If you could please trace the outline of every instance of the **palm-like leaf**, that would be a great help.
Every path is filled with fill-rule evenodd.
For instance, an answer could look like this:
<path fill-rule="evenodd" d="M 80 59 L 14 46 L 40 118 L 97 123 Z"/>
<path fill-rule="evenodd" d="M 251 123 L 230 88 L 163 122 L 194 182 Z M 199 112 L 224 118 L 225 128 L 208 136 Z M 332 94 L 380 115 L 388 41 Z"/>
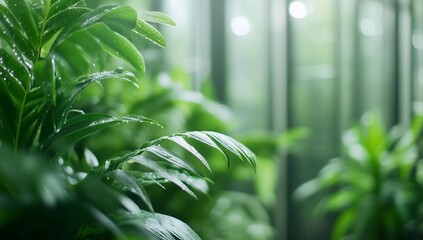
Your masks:
<path fill-rule="evenodd" d="M 222 153 L 228 162 L 230 162 L 229 153 L 244 161 L 248 162 L 255 169 L 255 155 L 246 147 L 232 138 L 219 133 L 207 131 L 193 131 L 162 137 L 156 140 L 146 143 L 139 149 L 123 156 L 112 159 L 108 161 L 108 171 L 114 171 L 117 169 L 123 169 L 130 175 L 133 165 L 146 168 L 155 176 L 157 176 L 173 183 L 192 196 L 196 197 L 191 188 L 198 189 L 195 181 L 188 181 L 184 182 L 181 178 L 182 173 L 194 174 L 194 176 L 199 176 L 202 168 L 194 166 L 194 164 L 182 159 L 174 152 L 161 146 L 166 141 L 177 145 L 194 156 L 203 167 L 210 171 L 210 165 L 192 144 L 196 142 L 213 148 Z M 190 139 L 194 142 L 190 143 L 184 139 Z M 152 181 L 152 183 L 161 183 Z M 143 182 L 145 179 L 140 178 Z M 148 206 L 151 203 L 147 202 Z"/>
<path fill-rule="evenodd" d="M 200 239 L 198 235 L 193 231 L 184 223 L 177 219 L 166 215 L 160 214 L 153 214 L 146 212 L 139 216 L 145 219 L 145 228 L 152 232 L 157 236 L 158 236 L 162 239 L 171 240 L 175 239 L 198 240 Z"/>

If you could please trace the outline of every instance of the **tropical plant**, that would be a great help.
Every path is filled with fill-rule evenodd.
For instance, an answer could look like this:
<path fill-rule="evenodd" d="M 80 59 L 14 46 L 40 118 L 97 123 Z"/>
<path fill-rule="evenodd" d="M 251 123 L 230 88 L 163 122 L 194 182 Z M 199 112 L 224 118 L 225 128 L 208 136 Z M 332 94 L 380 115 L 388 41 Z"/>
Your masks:
<path fill-rule="evenodd" d="M 336 220 L 332 230 L 332 239 L 421 239 L 423 235 L 423 172 L 421 158 L 421 145 L 422 118 L 416 118 L 412 128 L 405 130 L 395 126 L 389 133 L 384 129 L 383 124 L 377 114 L 368 113 L 362 117 L 361 125 L 348 130 L 343 137 L 344 154 L 340 157 L 330 160 L 326 166 L 320 171 L 319 176 L 305 183 L 297 189 L 294 196 L 299 199 L 309 198 L 313 196 L 321 199 L 316 208 L 317 212 L 322 212 L 335 214 Z"/>
<path fill-rule="evenodd" d="M 79 99 L 79 103 L 93 109 L 104 111 L 119 111 L 120 115 L 130 112 L 143 115 L 147 114 L 157 120 L 166 127 L 157 131 L 152 125 L 131 125 L 124 128 L 107 129 L 99 134 L 113 136 L 104 141 L 96 141 L 95 137 L 86 142 L 90 150 L 101 153 L 97 156 L 105 156 L 129 146 L 134 146 L 135 142 L 142 142 L 170 132 L 179 131 L 195 131 L 202 129 L 223 132 L 230 130 L 232 115 L 228 107 L 216 102 L 199 92 L 192 91 L 184 83 L 188 79 L 180 75 L 170 75 L 162 73 L 156 78 L 148 78 L 143 83 L 143 89 L 137 89 L 120 82 L 110 82 L 104 83 L 104 96 L 98 99 L 98 94 L 93 94 L 103 89 L 95 85 L 83 93 L 83 99 Z M 200 196 L 200 201 L 184 194 L 175 187 L 167 187 L 165 191 L 157 187 L 149 187 L 151 200 L 155 203 L 155 210 L 164 213 L 174 216 L 190 225 L 202 239 L 231 239 L 239 230 L 248 228 L 252 230 L 239 237 L 241 239 L 258 239 L 257 234 L 262 239 L 272 239 L 272 227 L 266 215 L 266 210 L 262 203 L 261 199 L 255 198 L 254 176 L 260 179 L 259 170 L 253 176 L 250 169 L 242 164 L 233 163 L 229 175 L 224 162 L 210 162 L 214 176 L 213 187 L 209 189 L 208 194 Z M 261 134 L 249 135 L 246 147 L 254 146 L 254 151 L 265 148 L 271 156 L 275 154 L 274 137 L 269 134 Z M 265 196 L 272 196 L 274 185 L 268 183 L 272 181 L 269 174 L 274 172 L 274 165 L 261 177 L 268 180 L 259 186 L 266 186 L 260 193 L 270 190 Z M 223 210 L 221 215 L 211 214 L 222 207 L 222 201 L 230 200 L 233 211 Z M 207 159 L 212 159 L 216 157 L 216 152 L 201 149 L 202 155 Z M 239 214 L 243 221 L 232 221 L 233 216 Z M 232 230 L 219 233 L 220 225 Z M 263 154 L 258 155 L 262 166 L 257 170 L 263 169 Z M 189 153 L 188 154 L 181 153 L 177 154 L 183 158 L 189 157 Z M 90 106 L 90 102 L 99 102 L 94 106 Z M 239 135 L 240 140 L 247 140 Z M 269 157 L 269 164 L 274 160 Z M 170 204 L 168 198 L 174 199 Z M 233 191 L 249 192 L 249 194 L 238 192 Z M 119 93 L 125 91 L 125 96 Z M 231 189 L 231 193 L 226 192 Z M 257 144 L 248 144 L 253 142 Z"/>
<path fill-rule="evenodd" d="M 166 46 L 163 37 L 150 23 L 174 25 L 173 21 L 162 13 L 145 11 L 138 13 L 129 6 L 109 5 L 91 9 L 81 0 L 6 0 L 0 3 L 0 219 L 0 236 L 4 239 L 25 239 L 32 238 L 55 239 L 140 239 L 141 235 L 148 239 L 199 239 L 198 235 L 184 223 L 172 217 L 154 212 L 146 187 L 152 185 L 163 186 L 170 182 L 195 198 L 197 192 L 206 192 L 212 175 L 210 164 L 198 149 L 206 147 L 220 153 L 228 161 L 234 156 L 255 167 L 255 156 L 249 149 L 232 138 L 216 132 L 208 131 L 181 132 L 140 143 L 138 147 L 105 159 L 99 158 L 80 141 L 101 130 L 125 123 L 161 125 L 155 121 L 143 116 L 128 114 L 121 117 L 104 113 L 84 112 L 75 105 L 78 95 L 91 85 L 109 81 L 124 81 L 136 85 L 146 69 L 141 51 L 141 42 L 147 39 L 160 46 Z M 108 135 L 96 135 L 99 142 Z"/>
<path fill-rule="evenodd" d="M 130 113 L 140 115 L 147 115 L 159 122 L 165 127 L 159 129 L 153 125 L 132 124 L 122 128 L 112 128 L 104 130 L 101 134 L 106 133 L 109 135 L 119 136 L 119 138 L 112 137 L 100 142 L 93 138 L 86 142 L 93 150 L 105 149 L 99 152 L 100 156 L 106 156 L 113 152 L 120 151 L 129 148 L 135 148 L 139 142 L 147 141 L 176 132 L 206 130 L 226 133 L 230 125 L 228 120 L 232 119 L 232 115 L 228 107 L 218 103 L 206 97 L 202 93 L 184 88 L 182 81 L 187 81 L 190 79 L 183 79 L 176 77 L 172 77 L 168 74 L 162 73 L 157 77 L 151 77 L 152 74 L 150 70 L 148 76 L 143 78 L 142 88 L 135 88 L 131 85 L 124 82 L 111 81 L 102 83 L 103 86 L 93 85 L 86 89 L 79 97 L 77 103 L 84 111 L 107 112 L 116 115 L 125 115 Z"/>

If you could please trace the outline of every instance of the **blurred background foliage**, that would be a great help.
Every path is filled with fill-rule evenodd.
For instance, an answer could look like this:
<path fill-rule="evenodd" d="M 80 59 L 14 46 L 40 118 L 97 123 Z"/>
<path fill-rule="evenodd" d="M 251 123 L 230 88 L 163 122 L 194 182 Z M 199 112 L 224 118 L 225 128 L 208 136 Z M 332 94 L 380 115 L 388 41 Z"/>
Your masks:
<path fill-rule="evenodd" d="M 145 0 L 141 1 L 122 1 L 140 7 L 161 10 L 169 14 L 177 23 L 177 29 L 163 29 L 165 36 L 173 40 L 163 54 L 146 54 L 152 65 L 147 86 L 157 89 L 157 93 L 174 95 L 165 102 L 158 102 L 159 107 L 153 109 L 166 119 L 166 114 L 160 114 L 166 104 L 177 106 L 178 111 L 164 122 L 178 129 L 188 129 L 197 127 L 218 129 L 238 137 L 256 152 L 260 159 L 256 177 L 238 167 L 232 169 L 231 178 L 216 184 L 215 189 L 242 190 L 256 196 L 266 209 L 277 239 L 327 239 L 331 237 L 335 215 L 310 214 L 317 202 L 293 200 L 292 194 L 301 184 L 317 176 L 321 168 L 333 157 L 344 156 L 342 137 L 346 131 L 359 122 L 364 113 L 372 111 L 382 119 L 378 124 L 388 129 L 394 126 L 404 132 L 408 130 L 413 118 L 422 114 L 423 32 L 423 2 L 419 0 L 241 0 L 226 1 L 222 0 Z M 215 103 L 208 107 L 209 100 L 204 95 L 228 106 L 232 110 Z M 181 96 L 186 93 L 192 97 L 194 91 L 197 95 L 197 100 Z M 218 109 L 212 111 L 218 114 L 213 117 L 208 114 L 209 109 Z"/>

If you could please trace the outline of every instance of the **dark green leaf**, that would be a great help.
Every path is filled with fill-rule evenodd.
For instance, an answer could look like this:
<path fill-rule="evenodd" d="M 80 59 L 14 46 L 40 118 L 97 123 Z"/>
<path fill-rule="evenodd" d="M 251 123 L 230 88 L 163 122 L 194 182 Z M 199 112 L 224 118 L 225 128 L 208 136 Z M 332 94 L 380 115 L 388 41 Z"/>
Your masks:
<path fill-rule="evenodd" d="M 109 6 L 104 6 L 96 9 L 84 14 L 74 21 L 73 20 L 72 24 L 67 25 L 58 37 L 56 42 L 54 43 L 53 48 L 57 45 L 61 44 L 61 42 L 65 40 L 68 36 L 76 31 L 79 31 L 92 25 L 98 22 L 102 17 L 110 11 L 118 7 L 119 6 L 113 5 Z"/>
<path fill-rule="evenodd" d="M 17 117 L 18 113 L 16 108 L 15 108 L 11 98 L 7 91 L 8 91 L 4 85 L 4 82 L 0 80 L 0 117 L 1 115 L 0 122 L 0 141 L 5 144 L 9 144 L 11 146 L 15 145 L 16 137 L 15 130 L 16 132 Z"/>
<path fill-rule="evenodd" d="M 103 176 L 113 178 L 115 181 L 119 182 L 122 186 L 123 190 L 128 190 L 140 197 L 147 206 L 149 210 L 153 212 L 154 211 L 149 197 L 148 194 L 144 188 L 138 181 L 135 177 L 122 170 L 117 169 L 107 173 Z"/>
<path fill-rule="evenodd" d="M 31 79 L 30 73 L 27 68 L 24 64 L 26 64 L 20 61 L 19 61 L 17 57 L 11 54 L 3 49 L 0 49 L 0 66 L 6 70 L 9 74 L 14 76 L 18 81 L 19 85 L 21 85 L 23 89 L 27 89 L 30 83 Z M 0 78 L 2 77 L 0 74 Z"/>
<path fill-rule="evenodd" d="M 47 22 L 44 33 L 42 45 L 43 45 L 55 34 L 60 30 L 66 26 L 72 21 L 76 18 L 90 11 L 90 9 L 82 7 L 72 7 L 66 9 L 51 17 Z"/>
<path fill-rule="evenodd" d="M 12 49 L 14 44 L 15 44 L 12 38 L 8 33 L 8 31 L 0 22 L 0 45 L 3 49 L 8 48 Z"/>
<path fill-rule="evenodd" d="M 33 69 L 34 82 L 38 84 L 44 92 L 45 96 L 46 94 L 46 99 L 50 99 L 54 104 L 56 101 L 56 76 L 55 78 L 56 70 L 56 64 L 54 59 L 47 59 L 42 61 L 38 61 L 34 64 Z"/>
<path fill-rule="evenodd" d="M 55 157 L 59 156 L 66 149 L 80 140 L 96 132 L 105 128 L 123 123 L 135 122 L 142 123 L 149 123 L 156 124 L 153 120 L 140 116 L 134 116 L 130 115 L 121 117 L 113 117 L 106 114 L 89 113 L 85 114 L 79 115 L 73 117 L 61 128 L 57 132 L 52 134 L 41 146 L 41 150 Z"/>
<path fill-rule="evenodd" d="M 129 81 L 133 83 L 136 81 L 135 77 L 131 72 L 125 71 L 121 69 L 117 69 L 113 71 L 108 71 L 93 73 L 86 76 L 82 76 L 74 82 L 68 81 L 63 83 L 63 86 L 58 91 L 62 93 L 65 97 L 65 101 L 56 108 L 61 109 L 62 113 L 56 121 L 58 126 L 62 126 L 65 122 L 67 118 L 68 114 L 72 107 L 76 97 L 81 91 L 94 82 L 98 82 L 109 79 L 115 79 L 120 80 Z"/>
<path fill-rule="evenodd" d="M 30 41 L 36 46 L 37 46 L 38 41 L 39 37 L 39 33 L 37 27 L 37 25 L 34 20 L 32 16 L 31 11 L 27 4 L 25 0 L 5 0 L 7 6 L 14 15 Z"/>
<path fill-rule="evenodd" d="M 88 55 L 85 53 L 85 49 L 82 49 L 79 45 L 74 43 L 70 41 L 66 41 L 61 44 L 55 48 L 51 50 L 49 58 L 55 57 L 56 62 L 58 71 L 57 75 L 65 79 L 73 79 L 82 75 L 89 74 L 92 62 Z M 93 37 L 86 35 L 73 36 L 80 39 L 80 41 L 91 41 Z"/>
<path fill-rule="evenodd" d="M 22 142 L 25 142 L 26 144 L 25 148 L 30 150 L 32 146 L 34 148 L 33 143 L 39 132 L 40 127 L 44 123 L 45 117 L 47 113 L 51 106 L 51 104 L 48 104 L 43 102 L 32 109 L 26 106 L 24 110 L 24 118 L 22 121 L 22 129 L 27 129 L 27 130 L 23 132 L 22 137 L 21 135 Z M 34 113 L 34 115 L 31 114 Z"/>
<path fill-rule="evenodd" d="M 96 206 L 87 204 L 85 204 L 85 211 L 89 212 L 92 217 L 93 218 L 94 218 L 96 222 L 100 224 L 104 227 L 110 231 L 116 236 L 118 236 L 123 237 L 124 235 L 120 229 L 113 221 L 113 220 L 102 211 L 101 210 L 96 208 Z"/>
<path fill-rule="evenodd" d="M 16 19 L 10 11 L 4 6 L 0 4 L 0 26 L 1 34 L 8 37 L 4 39 L 9 43 L 10 48 L 18 48 L 24 55 L 30 59 L 33 59 L 36 55 L 36 48 L 34 43 L 32 43 L 24 33 Z M 11 39 L 14 42 L 10 42 Z"/>
<path fill-rule="evenodd" d="M 1 80 L 3 84 L 2 86 L 6 92 L 11 98 L 16 108 L 19 108 L 21 105 L 25 94 L 25 90 L 19 81 L 13 74 L 13 72 L 10 72 L 1 65 L 0 66 L 0 76 L 4 76 L 0 78 L 0 82 Z"/>

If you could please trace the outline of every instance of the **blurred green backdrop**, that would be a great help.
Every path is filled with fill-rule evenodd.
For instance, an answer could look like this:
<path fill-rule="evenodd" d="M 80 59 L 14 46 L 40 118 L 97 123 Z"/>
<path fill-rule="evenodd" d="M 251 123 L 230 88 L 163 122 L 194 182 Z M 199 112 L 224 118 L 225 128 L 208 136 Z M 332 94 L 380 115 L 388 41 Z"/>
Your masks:
<path fill-rule="evenodd" d="M 269 140 L 272 144 L 271 154 L 263 154 L 256 182 L 262 185 L 258 189 L 248 185 L 232 184 L 227 188 L 240 189 L 260 196 L 260 200 L 267 208 L 278 239 L 328 239 L 333 219 L 311 214 L 313 205 L 296 202 L 292 198 L 293 191 L 302 183 L 315 176 L 328 159 L 341 154 L 341 134 L 359 119 L 362 114 L 371 110 L 379 113 L 387 126 L 398 124 L 407 129 L 412 117 L 423 112 L 423 0 L 242 0 L 138 0 L 122 1 L 142 9 L 159 10 L 171 16 L 177 24 L 176 28 L 162 28 L 165 38 L 171 40 L 164 51 L 148 50 L 145 54 L 149 78 L 157 82 L 148 87 L 202 93 L 232 108 L 232 117 L 223 106 L 208 108 L 212 112 L 223 113 L 218 117 L 225 123 L 220 125 L 201 114 L 191 119 L 195 111 L 185 109 L 185 116 L 177 111 L 165 116 L 173 116 L 174 129 L 181 130 L 202 127 L 227 131 L 233 135 L 246 138 L 256 152 L 264 151 L 260 144 L 254 145 L 254 139 Z M 281 141 L 279 136 L 290 129 L 307 129 L 307 134 L 303 132 Z M 181 100 L 197 104 L 203 112 L 205 103 L 195 98 Z M 168 87 L 176 81 L 177 87 Z M 276 141 L 284 143 L 274 147 Z"/>

